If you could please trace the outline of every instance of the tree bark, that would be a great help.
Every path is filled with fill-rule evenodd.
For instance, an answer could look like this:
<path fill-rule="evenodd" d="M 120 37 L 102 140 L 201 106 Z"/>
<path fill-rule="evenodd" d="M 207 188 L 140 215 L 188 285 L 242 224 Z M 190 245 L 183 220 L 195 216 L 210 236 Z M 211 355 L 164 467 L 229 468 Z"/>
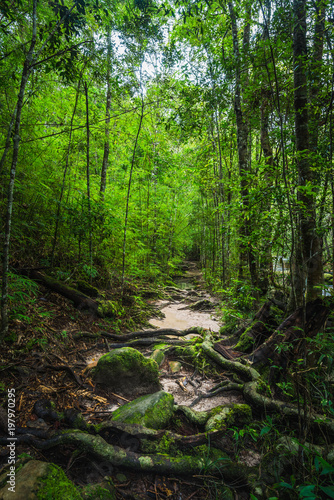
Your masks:
<path fill-rule="evenodd" d="M 50 277 L 45 275 L 38 271 L 34 270 L 29 272 L 29 277 L 35 281 L 42 284 L 51 290 L 58 293 L 72 301 L 76 307 L 80 310 L 89 310 L 89 311 L 97 314 L 99 304 L 94 300 L 81 292 Z"/>
<path fill-rule="evenodd" d="M 248 179 L 250 163 L 250 158 L 248 145 L 249 135 L 249 127 L 247 117 L 242 108 L 242 100 L 241 63 L 241 56 L 239 46 L 237 22 L 233 3 L 229 2 L 229 9 L 232 26 L 232 32 L 233 48 L 235 64 L 235 82 L 234 105 L 237 129 L 237 144 L 239 164 L 240 186 L 240 192 L 242 200 L 242 217 L 240 231 L 241 243 L 240 243 L 239 280 L 242 281 L 245 277 L 245 269 L 248 263 L 252 284 L 257 286 L 257 274 L 255 258 L 250 240 L 251 230 L 251 224 L 248 212 L 249 208 L 249 202 Z M 250 26 L 249 19 L 247 19 L 243 39 L 243 51 L 247 52 L 249 43 L 250 31 Z M 246 70 L 246 82 L 248 79 L 248 73 Z M 246 13 L 250 18 L 250 12 Z"/>
<path fill-rule="evenodd" d="M 106 189 L 107 173 L 109 161 L 109 149 L 110 151 L 109 135 L 111 100 L 110 76 L 111 72 L 110 70 L 111 60 L 111 40 L 110 27 L 107 34 L 107 71 L 106 78 L 107 86 L 106 109 L 105 130 L 104 153 L 102 164 L 100 190 L 101 198 L 104 199 L 104 194 Z"/>
<path fill-rule="evenodd" d="M 55 226 L 53 241 L 51 255 L 51 267 L 53 267 L 54 258 L 55 250 L 57 242 L 58 232 L 60 221 L 61 205 L 64 193 L 65 187 L 65 182 L 68 169 L 69 165 L 69 160 L 72 142 L 73 123 L 78 101 L 81 81 L 81 77 L 80 77 L 76 93 L 76 97 L 70 124 L 68 145 L 67 150 L 65 167 L 64 169 L 62 185 L 58 203 L 57 210 Z"/>
<path fill-rule="evenodd" d="M 85 90 L 86 106 L 86 134 L 87 138 L 86 151 L 86 168 L 87 190 L 88 213 L 89 235 L 89 252 L 90 274 L 90 283 L 92 279 L 92 229 L 91 205 L 90 188 L 90 139 L 89 116 L 89 111 L 88 88 L 87 83 L 86 81 L 84 86 Z"/>
<path fill-rule="evenodd" d="M 18 96 L 14 129 L 13 152 L 11 165 L 10 178 L 8 190 L 7 209 L 5 224 L 5 233 L 3 251 L 2 293 L 1 300 L 1 325 L 0 340 L 2 340 L 8 331 L 8 282 L 9 260 L 9 250 L 11 230 L 13 204 L 16 169 L 19 154 L 21 115 L 24 103 L 24 98 L 25 90 L 31 71 L 37 36 L 37 0 L 33 0 L 32 25 L 32 36 L 30 46 L 24 62 L 21 79 L 20 88 Z"/>
<path fill-rule="evenodd" d="M 307 67 L 306 16 L 306 0 L 294 0 L 294 14 L 295 20 L 293 38 L 294 72 L 294 99 L 295 121 L 296 157 L 299 178 L 298 182 L 299 186 L 298 194 L 299 210 L 299 225 L 301 241 L 301 259 L 297 254 L 297 267 L 301 260 L 301 268 L 297 270 L 300 283 L 298 287 L 297 306 L 301 305 L 303 301 L 304 290 L 306 287 L 306 300 L 312 300 L 322 293 L 318 287 L 322 284 L 322 255 L 320 238 L 317 234 L 316 219 L 316 195 L 313 189 L 314 177 L 310 163 L 309 123 L 308 110 Z"/>
<path fill-rule="evenodd" d="M 306 304 L 306 312 L 301 305 L 297 310 L 281 323 L 281 324 L 270 337 L 248 357 L 254 364 L 261 363 L 267 364 L 271 361 L 279 362 L 285 354 L 283 349 L 280 353 L 276 351 L 276 347 L 285 343 L 308 337 L 313 337 L 320 329 L 326 320 L 330 310 L 319 297 L 318 299 L 311 301 Z M 291 356 L 291 347 L 288 352 Z"/>

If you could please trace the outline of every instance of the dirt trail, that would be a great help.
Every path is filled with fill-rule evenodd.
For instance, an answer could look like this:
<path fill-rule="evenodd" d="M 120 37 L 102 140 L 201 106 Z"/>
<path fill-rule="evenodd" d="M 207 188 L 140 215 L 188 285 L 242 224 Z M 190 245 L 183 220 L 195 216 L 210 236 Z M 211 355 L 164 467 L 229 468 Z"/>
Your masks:
<path fill-rule="evenodd" d="M 202 282 L 202 276 L 201 271 L 197 268 L 195 263 L 189 263 L 189 267 L 184 276 L 175 280 L 179 291 L 171 293 L 172 301 L 168 300 L 157 301 L 156 305 L 165 316 L 163 319 L 152 318 L 149 323 L 158 328 L 172 328 L 182 330 L 194 327 L 201 327 L 218 333 L 221 325 L 215 315 L 214 307 L 218 303 L 205 291 L 200 289 Z M 197 301 L 206 299 L 212 301 L 212 310 L 194 310 L 186 307 Z M 194 289 L 197 283 L 197 290 Z"/>
<path fill-rule="evenodd" d="M 166 317 L 162 319 L 152 318 L 149 323 L 158 328 L 171 328 L 180 330 L 184 330 L 195 326 L 209 329 L 214 332 L 218 332 L 221 325 L 215 317 L 213 313 L 196 311 L 189 309 L 184 309 L 185 304 L 181 302 L 177 302 L 171 305 L 168 301 L 160 301 L 155 303 Z"/>

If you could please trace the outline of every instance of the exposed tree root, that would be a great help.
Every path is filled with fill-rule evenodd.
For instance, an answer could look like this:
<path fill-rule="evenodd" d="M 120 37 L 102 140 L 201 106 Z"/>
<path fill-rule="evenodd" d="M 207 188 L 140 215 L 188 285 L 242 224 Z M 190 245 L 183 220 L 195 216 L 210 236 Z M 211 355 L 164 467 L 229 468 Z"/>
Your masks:
<path fill-rule="evenodd" d="M 168 430 L 156 430 L 147 428 L 137 424 L 131 424 L 109 421 L 110 422 L 105 422 L 98 427 L 98 434 L 105 438 L 105 434 L 109 432 L 113 434 L 116 432 L 120 434 L 125 434 L 129 437 L 136 438 L 139 444 L 141 440 L 158 441 L 165 438 L 174 443 L 178 448 L 185 449 L 205 444 L 222 435 L 223 431 L 216 431 L 200 433 L 186 436 L 181 435 Z"/>
<path fill-rule="evenodd" d="M 149 339 L 142 339 L 134 340 L 130 342 L 123 342 L 108 344 L 109 351 L 111 349 L 130 347 L 135 347 L 142 346 L 140 347 L 150 346 L 153 344 L 158 344 L 165 343 L 169 345 L 182 346 L 191 345 L 194 343 L 190 340 L 182 340 L 170 339 L 163 336 L 161 337 L 157 337 Z"/>
<path fill-rule="evenodd" d="M 108 332 L 101 331 L 101 332 L 95 334 L 88 332 L 81 332 L 72 336 L 75 340 L 83 337 L 94 338 L 99 338 L 103 337 L 112 339 L 117 340 L 125 341 L 139 338 L 148 339 L 152 337 L 158 338 L 167 335 L 182 337 L 187 335 L 196 333 L 199 335 L 202 333 L 201 328 L 193 328 L 181 331 L 180 330 L 165 328 L 167 329 L 161 329 L 142 331 L 138 331 L 127 334 L 112 334 Z"/>
<path fill-rule="evenodd" d="M 233 372 L 247 380 L 256 380 L 260 378 L 260 374 L 254 369 L 249 365 L 245 365 L 238 361 L 229 360 L 223 357 L 217 352 L 213 349 L 213 345 L 210 340 L 210 336 L 206 336 L 205 340 L 202 344 L 202 348 L 205 354 L 223 368 Z"/>
<path fill-rule="evenodd" d="M 234 391 L 243 391 L 243 384 L 239 384 L 231 382 L 224 386 L 218 388 L 214 391 L 207 392 L 206 394 L 201 394 L 188 406 L 192 407 L 199 403 L 202 399 L 206 399 L 209 398 L 214 397 L 223 392 Z"/>
<path fill-rule="evenodd" d="M 175 457 L 163 454 L 143 455 L 109 444 L 99 435 L 93 436 L 84 432 L 78 431 L 70 431 L 58 435 L 46 441 L 41 441 L 36 439 L 31 436 L 22 436 L 20 441 L 34 446 L 39 449 L 46 450 L 59 445 L 65 446 L 69 445 L 82 450 L 90 456 L 94 456 L 100 462 L 104 461 L 109 462 L 112 466 L 122 467 L 139 472 L 153 472 L 161 474 L 191 475 L 203 473 L 217 474 L 217 468 L 215 460 L 212 460 L 207 457 L 189 456 Z M 219 473 L 222 474 L 224 482 L 238 484 L 247 484 L 247 476 L 251 471 L 247 466 L 234 463 L 226 455 L 226 461 L 220 461 Z M 1 445 L 3 440 L 1 437 L 0 441 Z"/>
<path fill-rule="evenodd" d="M 320 430 L 334 437 L 334 420 L 319 414 L 310 412 L 306 412 L 302 409 L 298 409 L 296 405 L 268 397 L 260 393 L 261 376 L 252 366 L 243 365 L 239 362 L 228 360 L 224 358 L 214 350 L 208 335 L 202 345 L 203 351 L 221 367 L 230 371 L 237 373 L 237 375 L 247 379 L 243 386 L 238 385 L 238 391 L 242 389 L 243 395 L 248 404 L 252 406 L 257 413 L 277 413 L 295 421 L 301 421 L 308 424 L 315 433 L 319 433 Z"/>

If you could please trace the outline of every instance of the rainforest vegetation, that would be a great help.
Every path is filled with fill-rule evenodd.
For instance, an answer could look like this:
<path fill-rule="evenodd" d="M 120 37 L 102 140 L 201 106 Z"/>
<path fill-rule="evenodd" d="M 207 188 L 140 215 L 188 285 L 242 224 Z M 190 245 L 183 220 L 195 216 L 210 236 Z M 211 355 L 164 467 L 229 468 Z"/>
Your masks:
<path fill-rule="evenodd" d="M 0 388 L 6 401 L 11 372 L 33 348 L 42 355 L 47 350 L 51 328 L 63 343 L 68 331 L 54 323 L 45 334 L 52 313 L 42 303 L 47 289 L 71 300 L 77 308 L 78 331 L 89 330 L 92 337 L 102 328 L 113 339 L 145 322 L 152 312 L 144 300 L 176 290 L 174 278 L 192 261 L 202 272 L 206 288 L 216 298 L 223 325 L 219 336 L 200 332 L 195 359 L 207 357 L 217 370 L 234 373 L 227 389 L 241 392 L 259 420 L 245 431 L 230 429 L 231 439 L 257 441 L 269 469 L 274 467 L 274 444 L 284 435 L 285 419 L 295 420 L 293 460 L 283 460 L 274 479 L 236 467 L 226 479 L 243 498 L 334 498 L 334 451 L 330 448 L 334 433 L 333 384 L 334 356 L 332 287 L 334 263 L 334 167 L 333 162 L 334 38 L 334 6 L 330 0 L 107 0 L 0 0 L 0 191 L 1 317 L 0 340 L 5 354 L 0 368 L 7 378 Z M 82 446 L 105 461 L 119 463 L 112 453 L 82 429 L 56 438 L 55 445 Z M 184 462 L 173 469 L 172 458 L 142 470 L 173 474 L 220 473 L 221 457 L 206 463 L 206 468 Z M 187 498 L 230 498 L 228 491 L 217 493 L 213 485 Z M 78 383 L 76 372 L 67 364 L 67 372 Z M 65 302 L 61 304 L 68 317 L 75 318 Z M 78 347 L 80 336 L 66 340 Z M 194 434 L 205 434 L 199 423 Z M 130 458 L 133 471 L 139 459 Z"/>

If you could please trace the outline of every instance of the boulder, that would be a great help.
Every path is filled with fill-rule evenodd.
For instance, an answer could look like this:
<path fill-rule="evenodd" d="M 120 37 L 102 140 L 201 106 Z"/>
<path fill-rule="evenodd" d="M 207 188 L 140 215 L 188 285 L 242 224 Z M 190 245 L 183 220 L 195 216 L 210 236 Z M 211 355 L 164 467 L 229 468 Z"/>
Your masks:
<path fill-rule="evenodd" d="M 160 391 L 155 393 L 138 398 L 131 402 L 126 404 L 119 408 L 114 412 L 111 420 L 114 421 L 131 424 L 138 424 L 153 429 L 162 429 L 167 426 L 174 412 L 174 399 L 172 395 L 163 391 Z"/>
<path fill-rule="evenodd" d="M 93 373 L 93 378 L 96 383 L 100 384 L 105 388 L 124 395 L 130 397 L 156 392 L 160 389 L 158 364 L 153 359 L 147 358 L 141 354 L 138 350 L 128 347 L 115 349 L 100 358 Z"/>
<path fill-rule="evenodd" d="M 71 499 L 72 500 L 82 500 L 82 497 L 75 486 L 66 476 L 62 469 L 54 464 L 36 460 L 31 460 L 24 464 L 22 468 L 17 471 L 17 463 L 15 467 L 15 474 L 9 475 L 7 470 L 0 478 L 0 500 L 37 500 L 51 498 L 55 500 Z"/>

